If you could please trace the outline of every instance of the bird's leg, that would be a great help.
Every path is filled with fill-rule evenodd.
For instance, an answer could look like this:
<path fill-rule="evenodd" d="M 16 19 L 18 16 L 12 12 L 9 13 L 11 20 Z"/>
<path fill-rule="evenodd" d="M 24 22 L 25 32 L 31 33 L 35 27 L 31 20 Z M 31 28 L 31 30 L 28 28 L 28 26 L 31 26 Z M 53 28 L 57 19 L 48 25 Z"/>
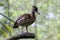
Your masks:
<path fill-rule="evenodd" d="M 28 34 L 28 27 L 26 25 L 26 30 Z"/>
<path fill-rule="evenodd" d="M 23 32 L 23 26 L 22 28 L 22 34 Z"/>

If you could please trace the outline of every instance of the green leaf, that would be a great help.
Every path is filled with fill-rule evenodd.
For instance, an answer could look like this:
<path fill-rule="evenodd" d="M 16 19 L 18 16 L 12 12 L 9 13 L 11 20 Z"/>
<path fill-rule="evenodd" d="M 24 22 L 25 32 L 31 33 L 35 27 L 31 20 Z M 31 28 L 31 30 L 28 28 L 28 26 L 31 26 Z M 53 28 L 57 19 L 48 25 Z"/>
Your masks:
<path fill-rule="evenodd" d="M 14 20 L 1 13 L 0 14 L 1 15 L 11 21 L 14 22 Z"/>
<path fill-rule="evenodd" d="M 13 33 L 13 28 L 8 25 L 5 25 L 6 29 L 10 32 Z"/>
<path fill-rule="evenodd" d="M 9 26 L 4 24 L 5 23 L 0 22 L 10 33 L 13 33 L 13 31 L 12 27 Z"/>
<path fill-rule="evenodd" d="M 0 2 L 0 6 L 3 6 L 5 4 L 2 2 Z"/>
<path fill-rule="evenodd" d="M 4 31 L 0 29 L 0 33 L 5 37 L 8 38 L 9 36 L 9 34 Z"/>

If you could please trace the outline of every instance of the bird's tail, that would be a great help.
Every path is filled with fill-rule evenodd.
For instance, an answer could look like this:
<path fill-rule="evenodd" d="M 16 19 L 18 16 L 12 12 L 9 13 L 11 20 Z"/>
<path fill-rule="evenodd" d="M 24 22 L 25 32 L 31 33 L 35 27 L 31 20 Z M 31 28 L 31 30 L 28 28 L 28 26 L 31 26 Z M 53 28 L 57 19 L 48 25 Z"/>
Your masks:
<path fill-rule="evenodd" d="M 18 28 L 19 26 L 20 25 L 16 22 L 15 21 L 13 28 Z"/>

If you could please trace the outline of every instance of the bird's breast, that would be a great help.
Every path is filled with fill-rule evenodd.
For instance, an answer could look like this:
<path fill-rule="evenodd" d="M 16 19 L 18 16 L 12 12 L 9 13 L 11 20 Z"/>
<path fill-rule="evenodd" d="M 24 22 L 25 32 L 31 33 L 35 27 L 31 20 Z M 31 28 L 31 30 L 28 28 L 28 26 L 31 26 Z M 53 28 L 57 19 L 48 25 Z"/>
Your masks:
<path fill-rule="evenodd" d="M 36 19 L 36 17 L 31 15 L 27 15 L 22 17 L 17 21 L 20 25 L 21 26 L 28 26 L 32 24 Z"/>

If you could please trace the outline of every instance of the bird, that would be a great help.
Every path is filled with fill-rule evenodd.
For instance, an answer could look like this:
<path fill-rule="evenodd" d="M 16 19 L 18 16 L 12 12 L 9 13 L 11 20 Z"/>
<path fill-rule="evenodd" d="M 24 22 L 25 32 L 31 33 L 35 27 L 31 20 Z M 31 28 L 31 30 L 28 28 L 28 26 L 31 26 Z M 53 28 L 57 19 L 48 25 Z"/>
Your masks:
<path fill-rule="evenodd" d="M 23 27 L 26 27 L 26 31 L 28 34 L 28 26 L 34 23 L 36 19 L 36 17 L 35 13 L 36 13 L 40 14 L 38 10 L 37 6 L 32 6 L 32 8 L 31 13 L 27 13 L 20 16 L 15 22 L 13 28 L 18 28 L 20 25 L 22 28 L 22 34 L 23 32 Z"/>

